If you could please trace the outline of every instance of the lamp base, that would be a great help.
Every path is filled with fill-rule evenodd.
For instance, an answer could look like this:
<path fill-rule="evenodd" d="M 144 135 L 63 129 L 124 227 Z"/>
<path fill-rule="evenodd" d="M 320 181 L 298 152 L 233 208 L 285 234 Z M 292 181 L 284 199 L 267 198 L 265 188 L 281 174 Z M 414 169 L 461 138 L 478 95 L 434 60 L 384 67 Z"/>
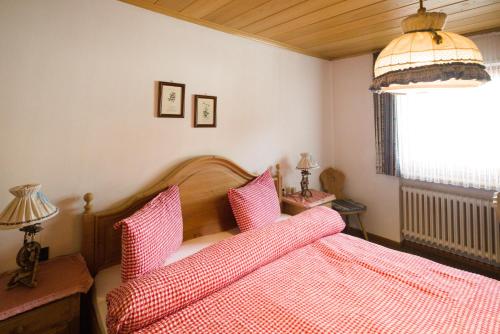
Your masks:
<path fill-rule="evenodd" d="M 24 244 L 18 253 L 17 258 L 17 263 L 21 268 L 18 269 L 10 280 L 7 285 L 7 290 L 21 284 L 31 288 L 36 287 L 37 283 L 36 278 L 36 274 L 38 267 L 38 260 L 41 247 L 39 243 L 35 241 L 31 241 Z"/>
<path fill-rule="evenodd" d="M 34 241 L 34 237 L 36 233 L 42 230 L 41 226 L 38 224 L 22 227 L 20 230 L 25 233 L 23 246 L 17 254 L 16 262 L 20 268 L 17 270 L 7 284 L 7 289 L 10 289 L 19 285 L 23 285 L 32 288 L 37 286 L 36 276 L 38 265 L 41 246 L 38 242 Z M 32 240 L 28 240 L 29 237 Z"/>
<path fill-rule="evenodd" d="M 301 196 L 306 199 L 311 197 L 313 196 L 311 191 L 308 189 L 304 189 L 306 190 L 301 191 Z"/>
<path fill-rule="evenodd" d="M 308 177 L 310 174 L 311 173 L 307 170 L 302 170 L 301 172 L 302 176 L 301 183 L 301 195 L 303 198 L 307 198 L 312 197 L 312 193 L 308 188 L 309 183 L 308 178 Z"/>

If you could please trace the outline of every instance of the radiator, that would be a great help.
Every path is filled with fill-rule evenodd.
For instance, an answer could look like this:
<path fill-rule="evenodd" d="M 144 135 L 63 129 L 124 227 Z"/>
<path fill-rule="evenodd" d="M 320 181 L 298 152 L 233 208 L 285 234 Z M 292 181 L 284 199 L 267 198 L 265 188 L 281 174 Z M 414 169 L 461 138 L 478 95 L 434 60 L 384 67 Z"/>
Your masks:
<path fill-rule="evenodd" d="M 440 192 L 402 186 L 402 231 L 403 239 L 433 247 L 459 255 L 467 257 L 496 266 L 500 266 L 500 224 L 497 220 L 495 206 L 491 200 L 473 198 Z"/>

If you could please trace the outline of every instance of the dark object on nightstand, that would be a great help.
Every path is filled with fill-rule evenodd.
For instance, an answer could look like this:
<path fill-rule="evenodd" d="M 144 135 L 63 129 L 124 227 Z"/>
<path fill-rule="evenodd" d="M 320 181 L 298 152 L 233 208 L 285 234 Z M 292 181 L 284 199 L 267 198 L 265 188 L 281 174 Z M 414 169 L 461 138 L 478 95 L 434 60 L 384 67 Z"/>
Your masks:
<path fill-rule="evenodd" d="M 349 199 L 346 199 L 343 193 L 343 188 L 345 180 L 345 175 L 340 171 L 330 167 L 324 170 L 320 175 L 320 180 L 323 190 L 329 193 L 335 194 L 336 198 L 332 203 L 332 209 L 336 210 L 340 215 L 345 217 L 345 221 L 348 226 L 349 222 L 349 217 L 355 215 L 358 220 L 365 239 L 368 240 L 368 237 L 361 219 L 360 214 L 366 212 L 367 208 L 366 205 L 359 203 Z"/>
<path fill-rule="evenodd" d="M 80 254 L 58 257 L 39 264 L 38 273 L 39 279 L 37 289 L 31 289 L 24 286 L 8 290 L 0 289 L 0 333 L 17 333 L 38 334 L 61 333 L 76 334 L 80 333 L 80 294 L 88 292 L 93 282 L 83 258 Z M 0 285 L 6 284 L 10 275 L 6 273 L 0 275 Z"/>

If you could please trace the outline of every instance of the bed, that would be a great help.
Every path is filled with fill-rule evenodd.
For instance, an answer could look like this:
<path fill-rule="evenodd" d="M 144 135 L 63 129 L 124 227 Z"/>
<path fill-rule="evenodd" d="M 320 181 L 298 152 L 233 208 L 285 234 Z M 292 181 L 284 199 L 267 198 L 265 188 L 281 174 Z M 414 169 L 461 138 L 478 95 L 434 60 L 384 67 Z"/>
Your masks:
<path fill-rule="evenodd" d="M 214 243 L 237 233 L 237 227 L 228 201 L 227 194 L 228 189 L 242 186 L 254 179 L 257 175 L 252 174 L 228 159 L 217 156 L 200 156 L 188 160 L 178 165 L 168 172 L 159 182 L 128 198 L 112 208 L 98 212 L 92 212 L 94 196 L 91 192 L 84 195 L 85 205 L 82 220 L 82 252 L 90 272 L 96 280 L 91 295 L 91 312 L 92 329 L 94 333 L 104 333 L 103 316 L 105 309 L 104 295 L 119 284 L 119 268 L 121 253 L 121 234 L 113 229 L 113 224 L 120 220 L 129 216 L 170 185 L 175 184 L 179 185 L 181 195 L 182 211 L 184 226 L 183 247 L 167 264 L 175 259 L 180 259 Z M 276 189 L 282 189 L 282 178 L 280 174 L 280 167 L 277 163 L 274 178 Z M 281 192 L 277 193 L 281 202 Z"/>
<path fill-rule="evenodd" d="M 367 333 L 496 333 L 500 332 L 500 285 L 498 281 L 444 266 L 419 257 L 394 251 L 341 233 L 345 225 L 335 211 L 323 207 L 314 209 L 255 230 L 238 233 L 226 195 L 229 188 L 242 186 L 256 177 L 228 160 L 220 157 L 204 156 L 187 161 L 176 168 L 157 184 L 113 209 L 92 213 L 92 196 L 87 194 L 83 225 L 83 252 L 92 273 L 97 274 L 94 292 L 94 332 L 102 332 L 103 313 L 98 310 L 103 301 L 103 291 L 108 292 L 108 327 L 111 333 L 221 333 L 304 332 Z M 118 281 L 103 288 L 101 278 L 114 272 L 116 276 L 120 259 L 120 234 L 112 229 L 112 224 L 129 215 L 170 184 L 179 185 L 184 226 L 184 245 L 165 267 L 117 287 Z M 276 189 L 282 189 L 278 167 L 275 179 Z"/>

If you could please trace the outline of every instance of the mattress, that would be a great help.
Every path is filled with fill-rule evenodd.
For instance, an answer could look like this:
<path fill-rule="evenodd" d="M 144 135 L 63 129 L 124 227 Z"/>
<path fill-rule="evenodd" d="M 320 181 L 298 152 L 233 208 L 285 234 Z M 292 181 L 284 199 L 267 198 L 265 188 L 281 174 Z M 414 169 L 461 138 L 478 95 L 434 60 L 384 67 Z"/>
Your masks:
<path fill-rule="evenodd" d="M 99 327 L 102 333 L 107 333 L 106 322 L 107 307 L 106 302 L 106 294 L 121 284 L 121 265 L 115 265 L 98 272 L 94 279 L 94 285 L 92 291 L 92 301 Z M 239 229 L 235 228 L 230 230 L 203 236 L 183 242 L 178 251 L 176 252 L 165 261 L 165 266 L 183 259 L 200 251 L 205 248 L 239 233 Z M 281 214 L 277 221 L 284 220 L 291 216 L 285 214 Z"/>

